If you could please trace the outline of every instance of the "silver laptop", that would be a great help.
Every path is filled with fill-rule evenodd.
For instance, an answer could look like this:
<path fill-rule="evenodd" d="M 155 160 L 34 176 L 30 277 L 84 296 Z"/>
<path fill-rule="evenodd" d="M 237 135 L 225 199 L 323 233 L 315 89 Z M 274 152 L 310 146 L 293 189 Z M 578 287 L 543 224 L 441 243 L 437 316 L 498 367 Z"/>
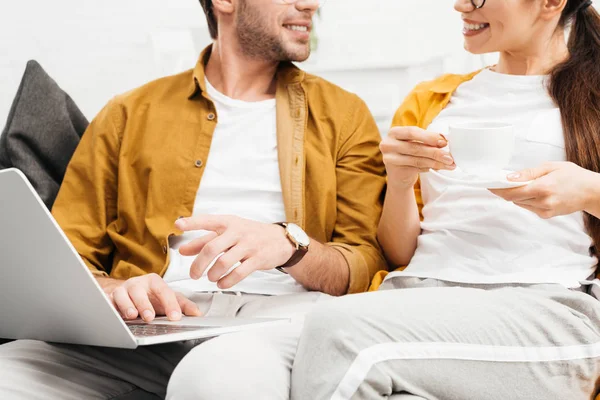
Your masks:
<path fill-rule="evenodd" d="M 23 173 L 15 169 L 0 170 L 0 338 L 11 339 L 28 339 L 75 344 L 123 348 L 134 348 L 138 346 L 212 337 L 224 334 L 289 322 L 284 319 L 258 319 L 185 317 L 180 321 L 173 323 L 161 317 L 149 324 L 139 321 L 125 323 L 39 197 Z"/>

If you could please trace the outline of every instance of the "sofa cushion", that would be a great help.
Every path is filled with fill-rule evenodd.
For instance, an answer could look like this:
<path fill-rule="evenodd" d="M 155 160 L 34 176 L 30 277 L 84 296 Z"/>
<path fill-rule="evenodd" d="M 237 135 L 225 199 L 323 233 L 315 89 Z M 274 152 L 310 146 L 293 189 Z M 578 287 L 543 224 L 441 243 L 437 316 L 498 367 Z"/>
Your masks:
<path fill-rule="evenodd" d="M 52 207 L 68 164 L 75 149 L 88 125 L 88 121 L 68 94 L 64 92 L 36 61 L 29 61 L 10 111 L 5 129 L 0 137 L 0 169 L 13 167 L 19 169 L 25 174 L 48 208 Z"/>

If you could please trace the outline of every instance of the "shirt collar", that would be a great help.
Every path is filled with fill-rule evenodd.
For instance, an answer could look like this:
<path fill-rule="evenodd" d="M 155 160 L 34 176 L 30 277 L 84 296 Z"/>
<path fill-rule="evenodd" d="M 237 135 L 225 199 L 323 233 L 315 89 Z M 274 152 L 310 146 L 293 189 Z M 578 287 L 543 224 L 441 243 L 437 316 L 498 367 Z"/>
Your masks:
<path fill-rule="evenodd" d="M 449 94 L 455 92 L 458 87 L 462 84 L 473 79 L 477 75 L 482 71 L 479 70 L 467 75 L 456 75 L 450 74 L 443 77 L 438 80 L 430 89 L 430 91 L 440 94 Z"/>

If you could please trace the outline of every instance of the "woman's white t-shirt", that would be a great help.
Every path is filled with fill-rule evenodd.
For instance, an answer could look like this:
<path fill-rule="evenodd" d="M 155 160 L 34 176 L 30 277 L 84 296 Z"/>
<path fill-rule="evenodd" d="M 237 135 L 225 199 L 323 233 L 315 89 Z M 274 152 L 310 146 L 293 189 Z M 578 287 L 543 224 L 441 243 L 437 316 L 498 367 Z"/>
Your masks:
<path fill-rule="evenodd" d="M 495 196 L 487 190 L 456 183 L 444 177 L 430 173 L 420 175 L 422 194 L 424 203 L 422 229 L 416 251 L 406 271 L 389 274 L 386 281 L 402 276 L 429 278 L 455 282 L 481 284 L 526 283 L 557 283 L 574 289 L 594 273 L 597 260 L 589 254 L 592 240 L 586 231 L 582 212 L 545 220 L 533 213 Z M 516 171 L 539 166 L 546 161 L 566 161 L 566 156 L 560 111 L 547 92 L 544 76 L 519 76 L 500 74 L 487 69 L 459 87 L 453 95 L 449 104 L 429 126 L 428 131 L 441 133 L 451 140 L 448 128 L 450 124 L 476 122 L 498 122 L 514 124 L 516 136 L 515 153 L 506 169 Z"/>

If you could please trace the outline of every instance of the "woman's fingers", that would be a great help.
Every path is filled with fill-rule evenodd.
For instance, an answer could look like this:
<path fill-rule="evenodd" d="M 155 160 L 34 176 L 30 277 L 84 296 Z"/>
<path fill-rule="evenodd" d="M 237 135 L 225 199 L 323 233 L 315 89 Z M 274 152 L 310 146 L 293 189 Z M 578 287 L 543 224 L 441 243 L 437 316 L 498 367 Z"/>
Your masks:
<path fill-rule="evenodd" d="M 445 164 L 441 162 L 428 158 L 394 154 L 384 155 L 385 162 L 387 166 L 406 167 L 412 168 L 421 171 L 428 171 L 429 169 L 442 170 L 442 169 L 449 170 L 453 170 L 457 167 L 454 164 L 450 165 Z"/>
<path fill-rule="evenodd" d="M 419 142 L 434 148 L 444 148 L 447 144 L 447 140 L 441 135 L 437 133 L 432 133 L 417 127 L 393 127 L 387 136 L 402 141 L 412 141 Z"/>
<path fill-rule="evenodd" d="M 419 142 L 402 140 L 389 137 L 382 141 L 380 147 L 383 154 L 386 166 L 397 167 L 410 167 L 422 170 L 431 168 L 436 169 L 454 169 L 455 165 L 452 156 L 447 152 L 437 147 L 433 147 Z"/>

